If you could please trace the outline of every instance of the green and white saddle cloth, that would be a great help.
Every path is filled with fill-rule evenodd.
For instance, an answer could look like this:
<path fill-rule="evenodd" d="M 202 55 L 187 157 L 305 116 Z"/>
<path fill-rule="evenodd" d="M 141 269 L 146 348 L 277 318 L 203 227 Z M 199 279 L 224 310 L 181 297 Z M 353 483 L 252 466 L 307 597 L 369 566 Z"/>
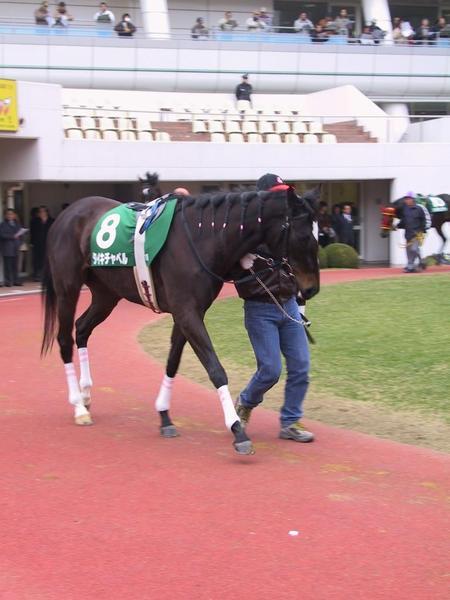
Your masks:
<path fill-rule="evenodd" d="M 448 209 L 446 202 L 441 198 L 437 196 L 429 195 L 427 196 L 417 195 L 416 200 L 417 203 L 421 204 L 427 208 L 430 213 L 435 213 L 446 212 Z"/>
<path fill-rule="evenodd" d="M 144 210 L 137 212 L 125 204 L 116 207 L 107 212 L 99 219 L 94 228 L 90 238 L 91 260 L 91 267 L 133 267 L 137 287 L 143 303 L 159 313 L 150 265 L 164 245 L 168 235 L 178 199 L 158 199 L 149 203 Z"/>

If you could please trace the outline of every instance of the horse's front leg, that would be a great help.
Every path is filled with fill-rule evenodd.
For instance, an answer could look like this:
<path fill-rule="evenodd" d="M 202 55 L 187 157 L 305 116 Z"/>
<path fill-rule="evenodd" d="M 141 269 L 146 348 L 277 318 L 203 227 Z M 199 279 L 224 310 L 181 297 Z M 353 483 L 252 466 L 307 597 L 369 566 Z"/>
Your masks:
<path fill-rule="evenodd" d="M 170 417 L 169 412 L 171 404 L 172 394 L 172 389 L 175 376 L 178 370 L 182 354 L 186 341 L 185 337 L 178 326 L 174 323 L 171 336 L 171 344 L 168 358 L 166 366 L 166 372 L 163 378 L 155 404 L 155 409 L 159 412 L 161 421 L 160 431 L 162 436 L 167 438 L 179 436 L 178 432 Z"/>
<path fill-rule="evenodd" d="M 441 238 L 442 240 L 442 244 L 441 249 L 438 255 L 437 254 L 438 260 L 438 264 L 449 264 L 449 261 L 445 258 L 444 253 L 445 248 L 447 240 L 442 230 L 442 224 L 436 224 L 435 227 L 436 231 Z"/>
<path fill-rule="evenodd" d="M 186 339 L 190 344 L 202 364 L 205 368 L 211 381 L 217 390 L 222 407 L 226 426 L 234 434 L 234 440 L 233 444 L 235 449 L 238 453 L 247 455 L 254 454 L 254 449 L 252 443 L 241 424 L 240 420 L 237 414 L 229 391 L 227 375 L 217 356 L 205 326 L 201 317 L 193 311 L 186 311 L 183 315 L 178 317 L 174 315 L 174 319 Z"/>

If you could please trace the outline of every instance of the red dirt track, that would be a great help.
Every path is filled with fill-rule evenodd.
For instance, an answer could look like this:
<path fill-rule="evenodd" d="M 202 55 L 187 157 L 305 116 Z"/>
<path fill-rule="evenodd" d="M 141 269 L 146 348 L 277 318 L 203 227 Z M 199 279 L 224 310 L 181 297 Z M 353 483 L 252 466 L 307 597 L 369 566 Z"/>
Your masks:
<path fill-rule="evenodd" d="M 276 413 L 258 409 L 249 430 L 258 452 L 253 458 L 235 455 L 215 393 L 179 377 L 176 383 L 172 413 L 183 435 L 175 439 L 161 439 L 153 404 L 164 369 L 145 354 L 135 339 L 142 326 L 157 318 L 146 309 L 123 302 L 95 332 L 89 346 L 94 381 L 93 400 L 94 427 L 82 428 L 72 425 L 72 411 L 67 402 L 63 369 L 56 350 L 42 362 L 39 358 L 41 327 L 40 298 L 36 295 L 0 299 L 1 352 L 0 361 L 1 509 L 0 600 L 221 600 L 227 598 L 341 600 L 354 599 L 441 600 L 450 598 L 450 456 L 309 422 L 317 437 L 315 444 L 303 445 L 277 439 L 278 425 Z M 324 273 L 324 283 L 345 279 L 347 271 Z M 376 269 L 351 272 L 352 277 L 376 276 Z M 86 306 L 89 294 L 83 293 L 81 304 Z"/>

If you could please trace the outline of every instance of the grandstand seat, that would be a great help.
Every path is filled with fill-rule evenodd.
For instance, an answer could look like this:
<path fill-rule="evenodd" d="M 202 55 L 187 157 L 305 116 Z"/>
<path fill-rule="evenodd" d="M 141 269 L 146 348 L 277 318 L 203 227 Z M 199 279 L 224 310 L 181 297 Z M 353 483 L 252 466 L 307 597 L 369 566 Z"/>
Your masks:
<path fill-rule="evenodd" d="M 208 131 L 211 133 L 223 133 L 224 131 L 224 126 L 222 121 L 208 121 Z"/>
<path fill-rule="evenodd" d="M 295 121 L 292 125 L 292 132 L 296 134 L 303 134 L 308 133 L 308 131 L 306 123 L 302 121 Z"/>
<path fill-rule="evenodd" d="M 291 133 L 289 134 L 287 134 L 285 138 L 285 143 L 292 144 L 296 144 L 300 143 L 299 137 L 297 134 Z"/>
<path fill-rule="evenodd" d="M 137 137 L 136 136 L 136 132 L 135 130 L 127 129 L 121 129 L 123 130 L 119 130 L 119 134 L 120 140 L 127 141 L 136 141 Z"/>
<path fill-rule="evenodd" d="M 244 143 L 244 137 L 242 133 L 241 133 L 234 132 L 230 133 L 228 137 L 228 141 L 231 143 Z"/>
<path fill-rule="evenodd" d="M 101 130 L 116 129 L 113 118 L 104 116 L 98 118 L 99 127 Z"/>
<path fill-rule="evenodd" d="M 76 128 L 79 126 L 75 117 L 70 115 L 64 115 L 63 118 L 63 123 L 64 129 L 71 129 Z"/>
<path fill-rule="evenodd" d="M 138 140 L 141 141 L 153 142 L 154 140 L 152 132 L 147 130 L 138 130 L 137 135 Z"/>
<path fill-rule="evenodd" d="M 215 133 L 211 133 L 211 142 L 216 143 L 222 143 L 226 142 L 225 134 L 218 132 Z"/>
<path fill-rule="evenodd" d="M 170 142 L 171 140 L 169 133 L 161 131 L 157 131 L 155 135 L 155 141 L 158 142 Z"/>
<path fill-rule="evenodd" d="M 247 137 L 247 142 L 250 143 L 261 143 L 263 142 L 262 135 L 258 133 L 249 133 Z"/>
<path fill-rule="evenodd" d="M 96 129 L 97 127 L 96 123 L 94 118 L 90 116 L 81 116 L 80 120 L 81 124 L 81 126 L 84 130 L 89 129 Z"/>
<path fill-rule="evenodd" d="M 229 134 L 236 133 L 241 133 L 241 126 L 239 121 L 232 121 L 226 120 L 225 123 L 225 132 Z"/>
<path fill-rule="evenodd" d="M 205 133 L 207 132 L 206 123 L 205 121 L 197 120 L 196 120 L 192 122 L 192 131 L 194 134 L 197 133 Z"/>
<path fill-rule="evenodd" d="M 337 143 L 337 140 L 336 135 L 328 133 L 322 135 L 322 143 L 327 144 L 333 144 Z"/>
<path fill-rule="evenodd" d="M 142 131 L 155 131 L 152 127 L 152 125 L 148 117 L 143 116 L 139 116 L 134 119 L 135 121 L 136 129 Z"/>
<path fill-rule="evenodd" d="M 119 135 L 117 130 L 115 129 L 103 129 L 102 132 L 103 140 L 110 141 L 115 141 L 119 139 Z"/>
<path fill-rule="evenodd" d="M 65 130 L 65 134 L 66 138 L 71 139 L 82 139 L 84 138 L 82 129 L 77 127 L 73 127 L 75 128 L 68 128 Z"/>
<path fill-rule="evenodd" d="M 276 121 L 275 124 L 275 132 L 279 134 L 289 134 L 291 131 L 290 125 L 288 122 L 284 121 Z"/>
<path fill-rule="evenodd" d="M 308 144 L 317 144 L 319 141 L 317 135 L 310 133 L 303 135 L 303 143 Z"/>
<path fill-rule="evenodd" d="M 323 129 L 322 124 L 319 122 L 315 122 L 313 121 L 309 123 L 309 133 L 314 134 L 321 134 L 325 133 Z"/>
<path fill-rule="evenodd" d="M 251 121 L 245 121 L 243 122 L 242 123 L 242 133 L 247 134 L 253 133 L 257 133 L 257 125 L 255 122 Z"/>
<path fill-rule="evenodd" d="M 273 133 L 274 129 L 273 128 L 273 123 L 266 121 L 261 121 L 258 128 L 259 132 L 259 133 L 263 134 L 268 133 Z"/>
<path fill-rule="evenodd" d="M 96 128 L 88 128 L 84 130 L 84 135 L 85 139 L 94 140 L 101 140 L 102 138 L 100 130 Z"/>
<path fill-rule="evenodd" d="M 249 101 L 245 100 L 238 100 L 236 103 L 236 107 L 238 111 L 245 111 L 251 109 L 251 105 Z"/>
<path fill-rule="evenodd" d="M 271 144 L 278 144 L 282 143 L 281 136 L 277 133 L 270 133 L 266 135 L 266 143 Z"/>

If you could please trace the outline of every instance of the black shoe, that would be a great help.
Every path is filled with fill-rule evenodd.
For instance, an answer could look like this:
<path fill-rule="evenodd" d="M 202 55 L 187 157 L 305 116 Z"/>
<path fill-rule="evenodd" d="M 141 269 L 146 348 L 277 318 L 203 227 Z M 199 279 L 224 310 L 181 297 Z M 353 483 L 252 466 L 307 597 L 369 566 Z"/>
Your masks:
<path fill-rule="evenodd" d="M 23 286 L 23 283 L 21 282 L 17 282 L 13 284 L 15 285 L 13 286 L 17 286 L 15 287 L 20 286 L 18 287 Z"/>
<path fill-rule="evenodd" d="M 417 273 L 416 269 L 412 268 L 405 268 L 404 271 L 404 273 Z"/>
<path fill-rule="evenodd" d="M 12 287 L 12 284 L 8 282 L 6 282 L 5 285 L 5 287 Z"/>

